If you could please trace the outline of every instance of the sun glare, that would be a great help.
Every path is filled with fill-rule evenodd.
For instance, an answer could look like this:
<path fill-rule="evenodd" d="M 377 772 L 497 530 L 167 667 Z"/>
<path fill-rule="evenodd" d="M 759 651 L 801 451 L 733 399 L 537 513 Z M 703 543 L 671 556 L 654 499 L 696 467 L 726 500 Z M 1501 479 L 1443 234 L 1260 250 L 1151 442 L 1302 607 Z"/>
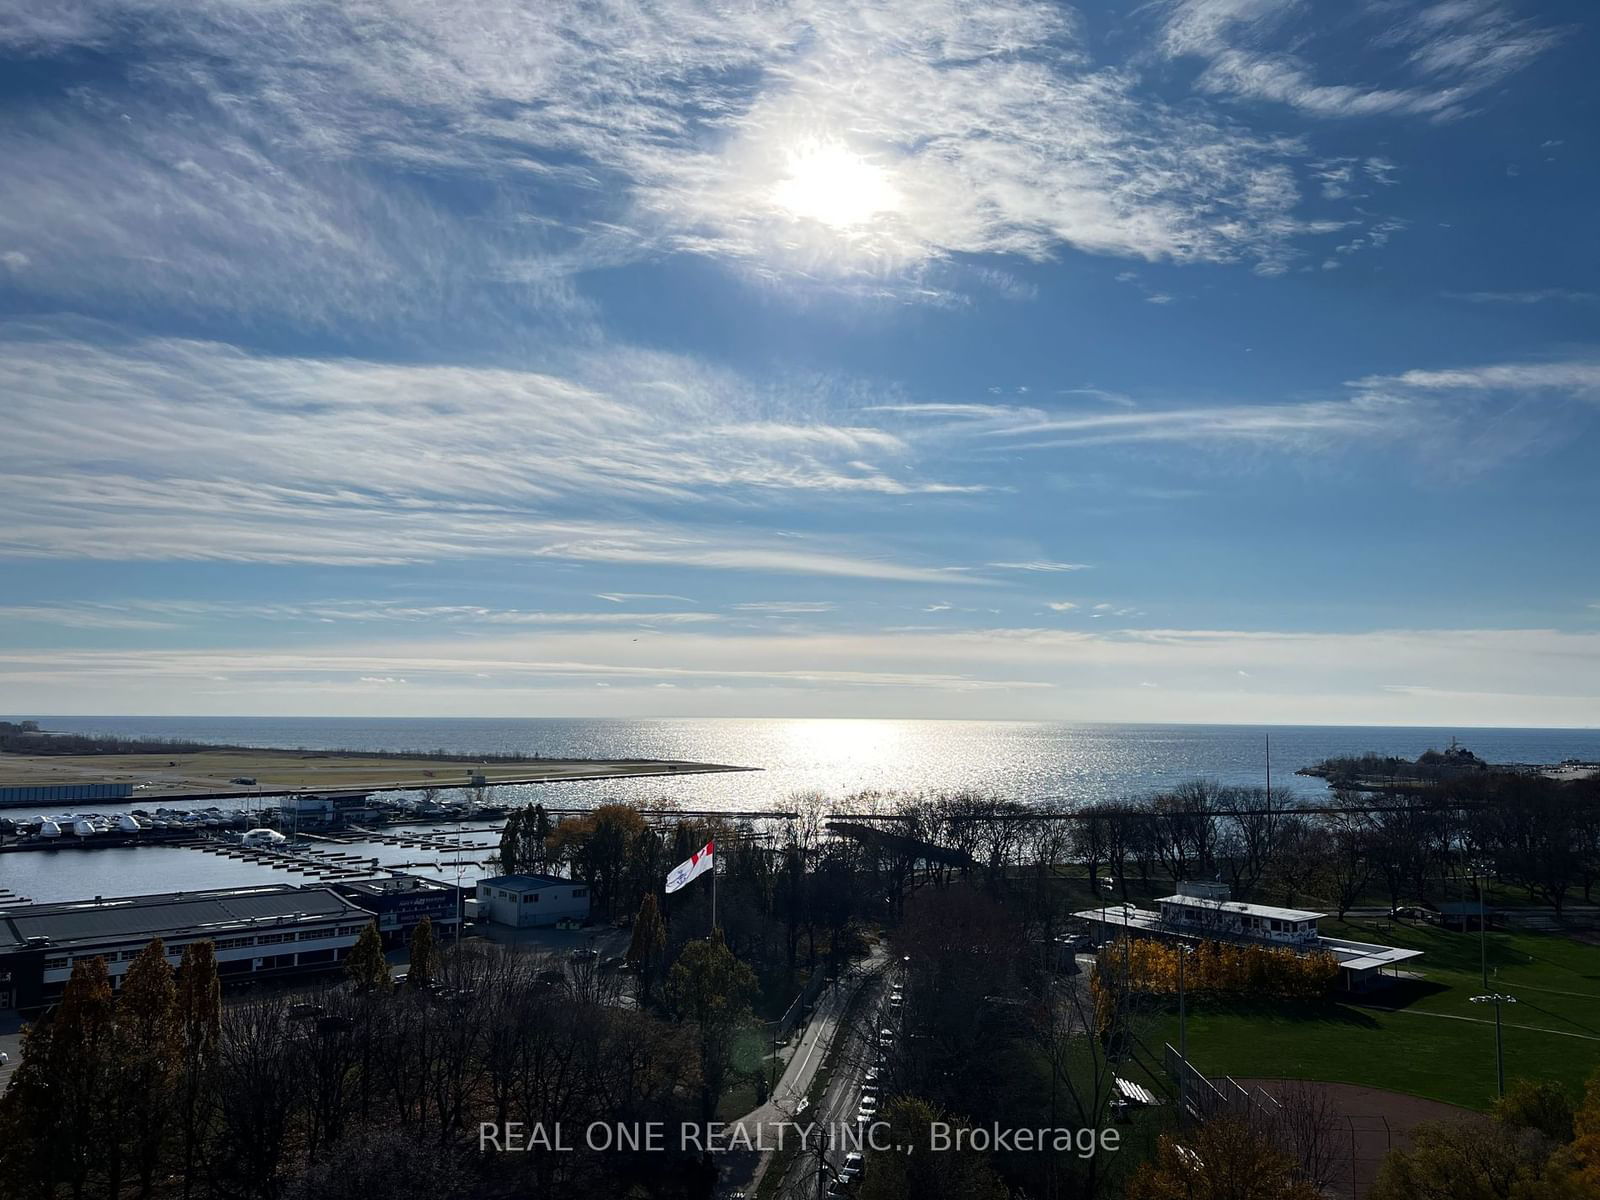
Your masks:
<path fill-rule="evenodd" d="M 788 153 L 786 173 L 775 189 L 774 197 L 778 205 L 797 218 L 814 220 L 838 230 L 866 224 L 879 214 L 894 210 L 901 201 L 885 170 L 835 142 L 811 142 Z"/>

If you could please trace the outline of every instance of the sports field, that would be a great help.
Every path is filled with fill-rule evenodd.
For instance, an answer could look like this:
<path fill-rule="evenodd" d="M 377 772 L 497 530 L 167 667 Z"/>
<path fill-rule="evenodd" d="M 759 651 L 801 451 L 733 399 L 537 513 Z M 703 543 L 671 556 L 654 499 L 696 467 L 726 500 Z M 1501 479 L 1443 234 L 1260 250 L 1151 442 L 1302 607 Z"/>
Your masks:
<path fill-rule="evenodd" d="M 1305 1005 L 1198 998 L 1190 1005 L 1188 1044 L 1191 1058 L 1206 1074 L 1319 1080 L 1390 1089 L 1477 1109 L 1489 1107 L 1496 1095 L 1494 1007 L 1469 998 L 1484 993 L 1478 933 L 1449 933 L 1431 926 L 1327 922 L 1322 923 L 1323 933 L 1422 949 L 1426 954 L 1415 977 L 1363 997 Z M 1600 945 L 1557 933 L 1491 932 L 1487 936 L 1489 992 L 1512 996 L 1517 1002 L 1502 1007 L 1506 1076 L 1557 1079 L 1577 1095 L 1588 1076 L 1600 1067 Z M 1175 1038 L 1176 1020 L 1166 1013 L 1156 1036 Z"/>

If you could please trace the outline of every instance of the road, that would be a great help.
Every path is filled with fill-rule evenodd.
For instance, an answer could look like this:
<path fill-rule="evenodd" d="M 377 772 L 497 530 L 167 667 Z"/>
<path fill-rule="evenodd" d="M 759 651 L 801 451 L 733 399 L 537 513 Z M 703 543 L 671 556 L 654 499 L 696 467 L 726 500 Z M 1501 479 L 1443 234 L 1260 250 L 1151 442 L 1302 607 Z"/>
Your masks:
<path fill-rule="evenodd" d="M 879 962 L 861 983 L 862 1002 L 854 1011 L 851 1023 L 837 1027 L 835 1038 L 840 1039 L 835 1068 L 824 1091 L 814 1107 L 802 1113 L 798 1119 L 802 1124 L 816 1123 L 820 1135 L 814 1148 L 790 1160 L 783 1180 L 773 1194 L 785 1200 L 818 1200 L 825 1195 L 853 1146 L 842 1131 L 859 1128 L 857 1117 L 866 1074 L 877 1062 L 876 1034 L 880 1028 L 898 1024 L 886 1007 L 890 982 L 901 982 L 898 972 Z"/>
<path fill-rule="evenodd" d="M 842 1025 L 845 1013 L 859 989 L 879 987 L 887 958 L 882 949 L 875 949 L 869 957 L 853 965 L 823 993 L 768 1101 L 736 1121 L 739 1141 L 764 1148 L 758 1155 L 731 1155 L 727 1158 L 721 1189 L 723 1195 L 753 1195 L 774 1159 L 771 1150 L 781 1145 L 793 1146 L 795 1135 L 790 1123 L 806 1124 L 814 1119 L 805 1100 L 837 1037 L 851 1032 Z"/>

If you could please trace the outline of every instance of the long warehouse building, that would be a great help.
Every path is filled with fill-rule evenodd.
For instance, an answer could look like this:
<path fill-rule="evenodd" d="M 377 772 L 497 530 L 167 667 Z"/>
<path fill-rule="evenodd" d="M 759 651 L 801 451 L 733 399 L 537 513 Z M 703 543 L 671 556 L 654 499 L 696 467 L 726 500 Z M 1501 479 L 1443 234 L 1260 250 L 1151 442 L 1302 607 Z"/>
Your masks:
<path fill-rule="evenodd" d="M 77 959 L 104 957 L 115 988 L 132 962 L 154 937 L 162 939 L 170 962 L 176 967 L 187 944 L 209 940 L 214 944 L 222 984 L 332 969 L 347 956 L 372 914 L 329 888 L 282 884 L 0 908 L 0 1009 L 35 1010 L 59 998 Z"/>

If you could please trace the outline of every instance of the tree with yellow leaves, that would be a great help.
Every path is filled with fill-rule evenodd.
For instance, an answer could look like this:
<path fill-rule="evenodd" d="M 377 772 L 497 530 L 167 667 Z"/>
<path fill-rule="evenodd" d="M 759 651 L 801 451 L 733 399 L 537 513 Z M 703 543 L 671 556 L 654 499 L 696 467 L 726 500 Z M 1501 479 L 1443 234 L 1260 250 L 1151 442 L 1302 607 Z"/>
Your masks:
<path fill-rule="evenodd" d="M 1298 1175 L 1293 1160 L 1240 1119 L 1225 1118 L 1203 1124 L 1180 1139 L 1172 1135 L 1161 1136 L 1154 1161 L 1142 1164 L 1129 1181 L 1125 1200 L 1321 1200 L 1318 1190 Z"/>

